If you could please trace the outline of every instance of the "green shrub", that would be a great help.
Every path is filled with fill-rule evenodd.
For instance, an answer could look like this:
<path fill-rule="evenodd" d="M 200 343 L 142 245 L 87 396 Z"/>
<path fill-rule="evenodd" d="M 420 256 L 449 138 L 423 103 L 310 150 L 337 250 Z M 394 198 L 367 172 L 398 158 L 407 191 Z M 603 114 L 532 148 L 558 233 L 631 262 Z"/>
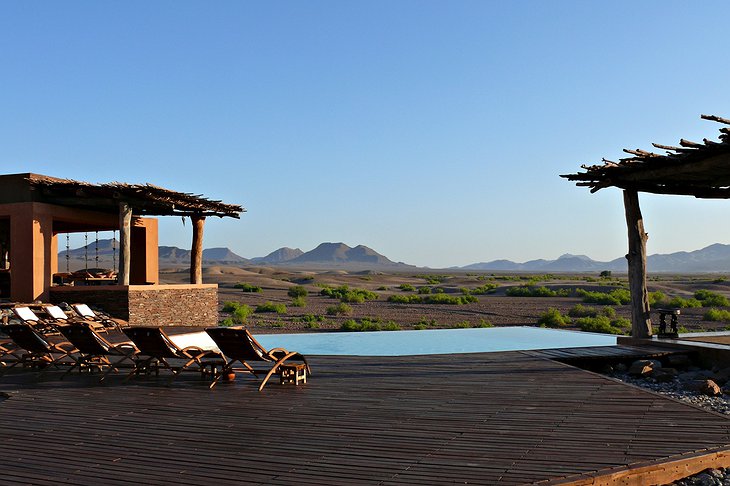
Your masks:
<path fill-rule="evenodd" d="M 730 301 L 726 297 L 721 295 L 717 293 L 706 290 L 697 290 L 694 295 L 697 300 L 701 301 L 703 307 L 725 307 L 730 306 Z"/>
<path fill-rule="evenodd" d="M 538 320 L 538 324 L 542 327 L 554 328 L 567 327 L 570 323 L 570 318 L 561 314 L 560 311 L 554 308 L 549 308 L 546 312 L 542 314 Z"/>
<path fill-rule="evenodd" d="M 599 315 L 599 311 L 596 307 L 584 306 L 581 304 L 577 304 L 568 311 L 568 315 L 574 318 L 595 317 Z"/>
<path fill-rule="evenodd" d="M 293 298 L 306 297 L 308 294 L 308 292 L 303 286 L 297 285 L 290 287 L 287 292 L 288 296 Z"/>
<path fill-rule="evenodd" d="M 423 324 L 415 324 L 413 327 L 414 330 L 423 330 L 427 328 L 427 326 Z"/>
<path fill-rule="evenodd" d="M 432 292 L 432 288 L 427 286 L 422 286 L 417 289 L 418 294 L 431 294 Z"/>
<path fill-rule="evenodd" d="M 255 312 L 258 313 L 270 313 L 285 314 L 287 311 L 286 305 L 282 304 L 276 304 L 272 302 L 268 301 L 263 304 L 257 306 Z"/>
<path fill-rule="evenodd" d="M 240 289 L 244 292 L 259 293 L 263 291 L 261 287 L 253 285 L 246 283 L 238 283 L 234 285 L 234 288 Z"/>
<path fill-rule="evenodd" d="M 601 314 L 612 319 L 616 317 L 616 312 L 614 308 L 609 306 L 605 306 L 601 311 Z"/>
<path fill-rule="evenodd" d="M 576 293 L 582 297 L 584 303 L 590 303 L 606 305 L 624 305 L 630 303 L 631 299 L 629 290 L 625 289 L 617 289 L 607 292 L 587 291 L 583 289 L 577 289 Z"/>
<path fill-rule="evenodd" d="M 482 318 L 477 324 L 472 327 L 481 328 L 490 328 L 494 327 L 494 324 L 493 324 L 489 321 Z"/>
<path fill-rule="evenodd" d="M 321 325 L 317 322 L 307 322 L 305 325 L 306 328 L 311 329 L 318 329 L 320 326 Z"/>
<path fill-rule="evenodd" d="M 317 316 L 313 314 L 305 314 L 307 315 L 303 315 L 300 319 L 301 321 L 307 323 L 317 322 L 321 322 L 325 319 L 321 316 Z"/>
<path fill-rule="evenodd" d="M 453 325 L 454 328 L 470 328 L 472 327 L 470 322 L 466 321 L 462 321 Z"/>
<path fill-rule="evenodd" d="M 381 286 L 376 289 L 379 291 L 387 291 L 388 289 L 389 288 L 385 286 Z"/>
<path fill-rule="evenodd" d="M 351 315 L 353 311 L 351 306 L 345 303 L 339 303 L 338 305 L 334 306 L 327 307 L 326 312 L 327 315 Z"/>
<path fill-rule="evenodd" d="M 427 284 L 431 285 L 435 285 L 444 282 L 450 276 L 442 275 L 417 275 L 414 277 L 419 278 L 425 279 Z"/>
<path fill-rule="evenodd" d="M 623 329 L 628 321 L 625 319 L 618 319 L 614 321 L 605 316 L 599 316 L 595 317 L 587 317 L 576 319 L 575 324 L 583 331 L 610 334 L 624 334 L 624 329 Z M 630 323 L 628 325 L 630 328 Z"/>
<path fill-rule="evenodd" d="M 457 305 L 461 305 L 479 301 L 476 297 L 469 295 L 455 296 L 451 296 L 443 294 L 423 295 L 412 295 L 408 296 L 402 295 L 391 295 L 387 300 L 392 303 L 409 304 L 434 304 Z"/>
<path fill-rule="evenodd" d="M 500 286 L 495 283 L 488 283 L 481 286 L 475 288 L 470 291 L 471 294 L 478 295 L 483 295 L 493 293 Z"/>
<path fill-rule="evenodd" d="M 385 322 L 377 318 L 370 318 L 366 317 L 359 320 L 359 322 L 353 319 L 349 319 L 344 322 L 341 327 L 341 331 L 356 332 L 361 332 L 378 331 L 382 330 L 387 331 L 392 331 L 399 330 L 400 326 L 392 320 Z"/>
<path fill-rule="evenodd" d="M 400 284 L 398 288 L 402 291 L 414 291 L 416 290 L 415 287 L 409 284 Z"/>
<path fill-rule="evenodd" d="M 653 292 L 648 292 L 648 300 L 651 307 L 660 307 L 666 305 L 667 298 L 665 294 L 660 291 Z"/>
<path fill-rule="evenodd" d="M 231 317 L 228 317 L 219 322 L 219 326 L 224 327 L 231 327 L 237 325 Z"/>
<path fill-rule="evenodd" d="M 698 308 L 703 306 L 701 302 L 694 298 L 687 299 L 677 296 L 666 302 L 666 307 L 675 308 Z"/>
<path fill-rule="evenodd" d="M 506 291 L 506 295 L 514 297 L 551 297 L 568 296 L 570 293 L 568 289 L 564 289 L 552 290 L 545 286 L 525 285 L 518 286 L 509 287 Z"/>
<path fill-rule="evenodd" d="M 427 320 L 424 316 L 416 324 L 416 326 L 431 327 L 436 327 L 440 324 L 434 319 Z"/>
<path fill-rule="evenodd" d="M 713 308 L 710 308 L 703 316 L 703 320 L 708 321 L 730 321 L 730 311 Z"/>
<path fill-rule="evenodd" d="M 237 302 L 226 302 L 224 305 L 222 310 L 225 312 L 231 313 L 232 315 L 223 321 L 230 324 L 227 325 L 239 325 L 245 323 L 252 312 L 251 307 L 245 304 L 241 304 Z"/>
<path fill-rule="evenodd" d="M 339 299 L 343 302 L 356 303 L 361 303 L 367 300 L 374 300 L 378 298 L 378 295 L 373 292 L 367 290 L 355 288 L 350 289 L 347 285 L 343 285 L 335 288 L 331 287 L 324 287 L 320 292 L 321 295 Z"/>
<path fill-rule="evenodd" d="M 302 308 L 306 307 L 306 300 L 304 297 L 300 296 L 298 297 L 294 297 L 292 300 L 292 304 L 290 304 L 294 307 L 298 307 Z"/>

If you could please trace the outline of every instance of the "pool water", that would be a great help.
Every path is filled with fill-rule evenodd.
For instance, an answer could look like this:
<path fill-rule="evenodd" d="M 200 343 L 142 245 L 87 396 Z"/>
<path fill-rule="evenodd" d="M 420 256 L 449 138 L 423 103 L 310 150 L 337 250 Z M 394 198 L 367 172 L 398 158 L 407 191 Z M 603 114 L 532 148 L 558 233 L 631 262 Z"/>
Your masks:
<path fill-rule="evenodd" d="M 487 328 L 398 331 L 310 333 L 300 334 L 277 334 L 255 335 L 256 339 L 266 348 L 281 347 L 307 355 L 399 356 L 412 355 L 446 354 L 584 347 L 616 345 L 616 337 L 611 335 L 531 327 L 497 327 Z"/>

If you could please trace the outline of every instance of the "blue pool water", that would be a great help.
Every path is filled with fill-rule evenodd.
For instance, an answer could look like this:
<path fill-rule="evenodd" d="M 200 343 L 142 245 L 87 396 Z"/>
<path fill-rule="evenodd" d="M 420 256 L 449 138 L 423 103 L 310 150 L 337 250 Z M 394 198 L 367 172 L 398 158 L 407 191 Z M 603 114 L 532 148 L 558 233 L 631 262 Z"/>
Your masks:
<path fill-rule="evenodd" d="M 578 347 L 607 346 L 616 344 L 616 337 L 611 335 L 530 327 L 497 327 L 488 328 L 400 331 L 311 333 L 305 334 L 279 334 L 255 335 L 256 339 L 266 348 L 281 347 L 307 355 L 403 356 L 408 355 L 448 354 Z"/>

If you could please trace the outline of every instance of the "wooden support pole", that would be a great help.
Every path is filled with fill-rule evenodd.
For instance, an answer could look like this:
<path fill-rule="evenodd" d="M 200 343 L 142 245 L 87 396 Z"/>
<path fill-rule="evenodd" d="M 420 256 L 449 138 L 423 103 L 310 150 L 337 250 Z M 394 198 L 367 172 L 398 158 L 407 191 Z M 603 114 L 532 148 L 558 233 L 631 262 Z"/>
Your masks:
<path fill-rule="evenodd" d="M 631 298 L 632 332 L 632 338 L 647 338 L 652 336 L 652 327 L 646 280 L 646 244 L 648 237 L 644 230 L 643 218 L 641 213 L 637 191 L 628 189 L 623 192 L 628 234 L 629 251 L 626 257 L 628 261 L 628 273 Z"/>
<path fill-rule="evenodd" d="M 193 234 L 191 254 L 190 277 L 190 284 L 202 284 L 202 268 L 203 246 L 203 233 L 205 220 L 205 216 L 193 216 L 191 218 L 193 229 Z"/>
<path fill-rule="evenodd" d="M 119 260 L 119 267 L 118 284 L 128 286 L 130 281 L 131 228 L 132 209 L 127 203 L 122 202 L 119 206 L 120 249 Z"/>

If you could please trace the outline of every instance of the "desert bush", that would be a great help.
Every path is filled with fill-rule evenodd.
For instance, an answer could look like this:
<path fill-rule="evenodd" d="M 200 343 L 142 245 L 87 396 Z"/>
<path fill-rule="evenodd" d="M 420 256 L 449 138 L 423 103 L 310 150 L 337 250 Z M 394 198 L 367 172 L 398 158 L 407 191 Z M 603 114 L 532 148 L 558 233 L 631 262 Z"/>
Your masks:
<path fill-rule="evenodd" d="M 345 303 L 340 302 L 338 305 L 334 306 L 327 307 L 326 312 L 327 315 L 351 315 L 353 311 L 351 306 Z"/>
<path fill-rule="evenodd" d="M 703 306 L 701 302 L 694 298 L 687 299 L 677 296 L 666 302 L 666 307 L 675 308 L 698 308 Z"/>
<path fill-rule="evenodd" d="M 300 285 L 297 285 L 290 287 L 287 292 L 287 295 L 292 298 L 305 297 L 308 295 L 308 291 L 302 286 Z"/>
<path fill-rule="evenodd" d="M 708 321 L 730 321 L 730 311 L 716 308 L 710 308 L 703 316 L 703 320 Z"/>
<path fill-rule="evenodd" d="M 236 302 L 226 302 L 223 307 L 223 311 L 233 315 L 223 320 L 229 325 L 239 325 L 245 323 L 252 312 L 252 310 L 250 306 Z"/>
<path fill-rule="evenodd" d="M 665 306 L 667 302 L 667 297 L 663 292 L 659 291 L 653 292 L 648 292 L 648 300 L 651 307 L 658 307 Z"/>
<path fill-rule="evenodd" d="M 312 314 L 307 314 L 300 317 L 300 321 L 303 322 L 308 323 L 317 322 L 321 322 L 325 319 L 321 316 L 319 316 Z"/>
<path fill-rule="evenodd" d="M 500 285 L 493 283 L 488 283 L 470 290 L 470 293 L 474 295 L 483 295 L 493 293 Z"/>
<path fill-rule="evenodd" d="M 286 305 L 282 304 L 276 304 L 267 300 L 265 303 L 257 306 L 255 310 L 256 313 L 270 313 L 285 314 L 287 311 Z"/>
<path fill-rule="evenodd" d="M 470 322 L 468 321 L 462 321 L 457 323 L 452 326 L 454 328 L 470 328 L 472 327 Z"/>
<path fill-rule="evenodd" d="M 726 297 L 715 292 L 712 292 L 708 290 L 697 290 L 694 295 L 697 300 L 701 301 L 703 307 L 725 307 L 730 306 L 730 301 Z"/>
<path fill-rule="evenodd" d="M 370 318 L 366 317 L 357 321 L 353 319 L 349 319 L 344 322 L 341 327 L 341 331 L 355 332 L 382 331 L 390 331 L 399 330 L 400 326 L 392 320 L 384 322 L 380 319 L 376 318 Z"/>
<path fill-rule="evenodd" d="M 455 296 L 451 296 L 443 294 L 434 294 L 432 295 L 413 295 L 409 296 L 399 295 L 391 295 L 387 300 L 392 303 L 413 304 L 434 304 L 457 305 L 461 305 L 479 301 L 476 297 L 469 295 Z"/>
<path fill-rule="evenodd" d="M 229 317 L 224 319 L 219 322 L 219 326 L 224 327 L 231 327 L 237 325 L 231 317 Z"/>
<path fill-rule="evenodd" d="M 570 292 L 568 289 L 564 289 L 552 290 L 545 286 L 525 285 L 518 286 L 509 287 L 506 291 L 506 295 L 516 297 L 545 297 L 568 296 Z"/>
<path fill-rule="evenodd" d="M 376 289 L 379 291 L 387 291 L 388 289 L 389 288 L 385 286 L 381 286 Z"/>
<path fill-rule="evenodd" d="M 239 289 L 240 289 L 244 292 L 257 293 L 259 293 L 263 291 L 261 287 L 242 282 L 234 285 L 234 288 Z"/>
<path fill-rule="evenodd" d="M 613 321 L 605 316 L 598 316 L 594 317 L 585 317 L 577 319 L 574 323 L 583 331 L 609 334 L 624 334 L 625 319 L 620 319 Z"/>
<path fill-rule="evenodd" d="M 605 306 L 601 311 L 601 314 L 612 319 L 616 318 L 616 312 L 614 308 L 609 306 Z"/>
<path fill-rule="evenodd" d="M 321 295 L 339 299 L 343 302 L 350 303 L 362 303 L 368 300 L 374 300 L 379 297 L 376 293 L 363 289 L 353 288 L 349 288 L 346 284 L 335 288 L 329 287 L 323 288 L 320 292 Z"/>
<path fill-rule="evenodd" d="M 582 297 L 584 303 L 590 303 L 606 305 L 624 305 L 630 303 L 631 299 L 629 290 L 625 289 L 617 289 L 607 292 L 588 291 L 578 288 L 575 293 Z"/>
<path fill-rule="evenodd" d="M 609 278 L 612 276 L 612 272 L 608 270 L 603 270 L 605 271 L 600 272 L 600 277 L 603 278 Z"/>
<path fill-rule="evenodd" d="M 538 320 L 538 324 L 542 327 L 555 328 L 559 328 L 568 326 L 571 322 L 569 316 L 563 316 L 558 309 L 553 308 L 549 308 L 546 312 L 542 314 Z"/>
<path fill-rule="evenodd" d="M 432 292 L 432 288 L 427 286 L 422 286 L 417 289 L 418 294 L 431 294 Z"/>
<path fill-rule="evenodd" d="M 402 291 L 414 291 L 416 290 L 415 287 L 409 284 L 402 284 L 397 287 Z"/>
<path fill-rule="evenodd" d="M 300 296 L 298 297 L 293 297 L 291 305 L 294 307 L 298 307 L 302 308 L 306 307 L 306 300 L 304 297 Z"/>
<path fill-rule="evenodd" d="M 577 304 L 569 310 L 568 313 L 569 316 L 574 318 L 595 317 L 599 315 L 599 311 L 596 307 L 585 306 L 581 304 Z"/>
<path fill-rule="evenodd" d="M 494 327 L 494 323 L 493 325 L 490 321 L 481 318 L 478 323 L 473 326 L 473 327 L 480 328 L 490 328 Z"/>
<path fill-rule="evenodd" d="M 425 280 L 427 284 L 431 285 L 435 285 L 444 282 L 450 276 L 442 275 L 418 275 L 414 276 L 417 278 L 421 278 Z"/>

